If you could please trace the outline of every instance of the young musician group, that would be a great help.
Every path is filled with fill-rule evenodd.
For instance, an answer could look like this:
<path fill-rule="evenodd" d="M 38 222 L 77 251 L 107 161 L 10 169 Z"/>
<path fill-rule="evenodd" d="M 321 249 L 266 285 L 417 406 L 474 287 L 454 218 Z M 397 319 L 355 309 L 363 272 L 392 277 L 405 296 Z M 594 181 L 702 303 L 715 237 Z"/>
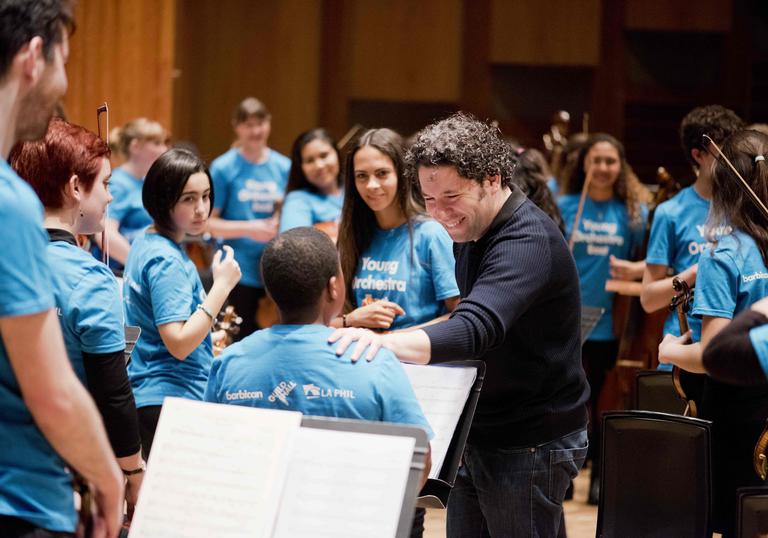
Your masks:
<path fill-rule="evenodd" d="M 617 351 L 605 279 L 643 279 L 643 305 L 651 311 L 665 306 L 672 294 L 671 274 L 697 285 L 690 334 L 666 336 L 660 347 L 660 360 L 699 373 L 710 367 L 725 381 L 743 380 L 727 354 L 712 351 L 736 345 L 748 350 L 745 371 L 768 372 L 766 323 L 768 217 L 740 183 L 739 174 L 760 200 L 768 200 L 768 135 L 744 128 L 735 114 L 717 105 L 693 110 L 681 124 L 682 143 L 697 172 L 697 182 L 657 208 L 645 261 L 630 260 L 642 237 L 650 196 L 628 166 L 621 142 L 606 134 L 593 135 L 577 149 L 560 186 L 559 215 L 531 149 L 514 151 L 492 126 L 460 113 L 422 129 L 407 152 L 402 137 L 387 128 L 365 131 L 340 155 L 334 140 L 320 128 L 299 135 L 288 159 L 267 146 L 272 116 L 258 99 L 243 99 L 232 115 L 236 144 L 208 167 L 192 150 L 166 147 L 166 132 L 154 122 L 138 119 L 113 134 L 126 163 L 112 172 L 109 146 L 96 134 L 50 115 L 66 90 L 65 64 L 73 15 L 68 1 L 40 0 L 36 3 L 0 3 L 3 72 L 0 78 L 0 220 L 4 228 L 0 272 L 0 533 L 4 536 L 72 536 L 76 523 L 69 466 L 93 486 L 98 524 L 107 536 L 116 536 L 124 498 L 131 513 L 137 500 L 164 398 L 171 397 L 418 425 L 432 433 L 397 358 L 424 363 L 471 357 L 488 361 L 488 377 L 449 507 L 449 535 L 555 535 L 562 526 L 562 499 L 587 454 L 586 415 L 587 386 L 578 358 L 578 300 L 606 311 L 583 349 L 583 362 L 592 386 L 592 422 L 597 427 L 596 400 Z M 767 410 L 764 385 L 745 389 L 707 377 L 701 396 L 701 415 L 714 421 L 715 525 L 727 535 L 733 522 L 735 487 L 756 482 L 747 463 Z M 208 232 L 225 242 L 211 263 L 212 285 L 206 290 L 184 247 L 185 238 Z M 238 341 L 214 359 L 211 323 L 228 300 L 245 320 Z M 124 284 L 80 242 L 90 235 L 95 249 L 110 240 Z M 255 308 L 266 293 L 276 304 L 281 322 L 259 331 Z M 126 323 L 142 329 L 127 368 L 124 359 Z M 557 306 L 568 310 L 556 327 L 543 324 Z M 749 323 L 727 324 L 738 313 L 752 309 Z M 705 134 L 722 147 L 724 157 L 701 139 Z M 414 536 L 422 533 L 423 511 L 414 519 Z M 355 360 L 367 344 L 366 360 Z M 591 445 L 600 446 L 596 427 Z"/>

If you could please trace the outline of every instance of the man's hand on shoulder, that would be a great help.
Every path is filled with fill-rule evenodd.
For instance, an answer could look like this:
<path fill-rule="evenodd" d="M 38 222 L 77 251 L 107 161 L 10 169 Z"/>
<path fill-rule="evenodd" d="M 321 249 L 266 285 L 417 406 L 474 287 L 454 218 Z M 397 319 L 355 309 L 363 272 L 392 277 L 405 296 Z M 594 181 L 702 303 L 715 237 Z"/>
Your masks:
<path fill-rule="evenodd" d="M 374 359 L 379 350 L 383 346 L 384 336 L 367 329 L 359 328 L 338 328 L 329 337 L 328 341 L 331 343 L 337 343 L 336 350 L 336 354 L 342 356 L 352 343 L 356 343 L 350 358 L 352 362 L 356 362 L 367 348 L 365 356 L 366 360 L 370 361 Z"/>

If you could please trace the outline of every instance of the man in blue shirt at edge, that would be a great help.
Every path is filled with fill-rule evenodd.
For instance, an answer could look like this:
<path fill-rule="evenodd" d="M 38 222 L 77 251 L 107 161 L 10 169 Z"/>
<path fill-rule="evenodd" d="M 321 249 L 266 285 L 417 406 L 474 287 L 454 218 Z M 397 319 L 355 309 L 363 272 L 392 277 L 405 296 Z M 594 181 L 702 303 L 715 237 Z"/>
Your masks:
<path fill-rule="evenodd" d="M 696 178 L 694 184 L 683 189 L 673 197 L 656 207 L 647 249 L 646 266 L 642 281 L 641 304 L 646 312 L 652 312 L 667 307 L 675 293 L 671 283 L 675 276 L 688 283 L 692 288 L 695 284 L 700 253 L 707 243 L 705 226 L 711 202 L 712 184 L 711 171 L 714 158 L 702 145 L 702 135 L 707 134 L 719 145 L 732 133 L 743 128 L 744 124 L 734 112 L 719 105 L 711 105 L 696 108 L 687 114 L 680 124 L 680 140 L 687 159 L 693 168 Z M 670 311 L 664 326 L 664 333 L 681 336 L 676 313 Z M 701 320 L 688 314 L 688 323 L 694 334 L 700 330 Z M 658 369 L 671 370 L 672 364 L 660 364 Z"/>
<path fill-rule="evenodd" d="M 40 139 L 45 133 L 56 105 L 67 89 L 67 79 L 64 67 L 69 53 L 68 36 L 74 25 L 71 3 L 65 0 L 4 0 L 0 5 L 0 121 L 0 225 L 6 232 L 0 236 L 0 249 L 9 254 L 0 258 L 0 406 L 4 410 L 0 417 L 0 534 L 4 537 L 31 536 L 67 536 L 74 532 L 76 520 L 69 474 L 63 467 L 63 458 L 92 484 L 97 513 L 96 530 L 112 538 L 117 535 L 122 517 L 123 479 L 113 455 L 96 407 L 74 372 L 66 352 L 54 306 L 50 271 L 46 257 L 47 238 L 42 226 L 42 206 L 30 187 L 11 170 L 6 161 L 16 141 Z"/>
<path fill-rule="evenodd" d="M 390 351 L 382 350 L 374 361 L 352 362 L 349 356 L 338 357 L 328 339 L 333 330 L 327 326 L 342 310 L 345 297 L 345 285 L 335 245 L 325 233 L 310 227 L 301 227 L 286 231 L 268 243 L 261 260 L 262 274 L 267 292 L 277 305 L 281 324 L 254 333 L 227 348 L 218 360 L 213 363 L 204 397 L 205 401 L 255 407 L 300 411 L 305 415 L 328 416 L 420 425 L 431 437 L 432 431 L 423 414 L 405 372 L 396 357 Z M 429 455 L 422 479 L 422 485 L 428 476 L 431 460 Z"/>

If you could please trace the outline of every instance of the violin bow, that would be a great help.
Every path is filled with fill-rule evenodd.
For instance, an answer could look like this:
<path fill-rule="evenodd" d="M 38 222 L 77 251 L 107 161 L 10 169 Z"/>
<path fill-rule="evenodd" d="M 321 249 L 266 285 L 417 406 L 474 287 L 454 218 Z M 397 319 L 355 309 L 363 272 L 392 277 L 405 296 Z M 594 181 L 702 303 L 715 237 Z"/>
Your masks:
<path fill-rule="evenodd" d="M 571 232 L 568 243 L 568 245 L 570 250 L 572 253 L 575 245 L 576 236 L 582 215 L 588 190 L 592 178 L 591 165 L 589 171 L 587 171 L 583 187 L 581 192 L 576 214 L 573 223 Z"/>
<path fill-rule="evenodd" d="M 109 120 L 109 112 L 107 103 L 103 102 L 97 109 L 97 125 L 98 135 L 108 146 Z M 101 247 L 102 253 L 102 261 L 109 267 L 109 249 L 108 230 L 106 223 L 109 217 L 109 206 L 107 205 L 105 212 L 105 226 L 102 235 Z M 104 136 L 102 136 L 101 123 L 101 115 L 105 114 L 105 125 Z"/>
<path fill-rule="evenodd" d="M 732 163 L 725 155 L 712 138 L 705 134 L 702 137 L 704 141 L 705 149 L 710 146 L 714 148 L 718 154 L 740 181 L 756 205 L 762 212 L 765 218 L 768 220 L 768 208 L 753 190 L 742 176 L 737 170 Z"/>

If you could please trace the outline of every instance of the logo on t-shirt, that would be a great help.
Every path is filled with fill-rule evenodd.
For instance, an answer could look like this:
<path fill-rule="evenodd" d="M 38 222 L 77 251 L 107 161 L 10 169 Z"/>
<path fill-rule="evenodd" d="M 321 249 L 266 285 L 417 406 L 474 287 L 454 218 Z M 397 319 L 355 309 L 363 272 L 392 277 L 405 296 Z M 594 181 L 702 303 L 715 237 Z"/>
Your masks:
<path fill-rule="evenodd" d="M 713 244 L 709 241 L 705 241 L 701 242 L 691 241 L 688 246 L 688 251 L 690 255 L 697 255 L 704 251 L 707 248 L 711 248 Z M 732 230 L 731 226 L 725 225 L 727 226 L 720 226 L 712 229 L 711 235 L 716 238 L 717 238 L 730 234 Z M 710 236 L 709 228 L 705 225 L 695 225 L 700 237 L 705 238 Z"/>
<path fill-rule="evenodd" d="M 321 388 L 311 383 L 303 385 L 304 394 L 307 400 L 311 400 L 321 398 L 332 398 L 355 399 L 354 391 L 350 389 L 332 388 Z"/>
<path fill-rule="evenodd" d="M 259 400 L 263 399 L 263 391 L 250 391 L 241 389 L 232 392 L 228 391 L 225 391 L 225 398 L 227 401 L 240 400 Z"/>
<path fill-rule="evenodd" d="M 287 406 L 289 405 L 287 398 L 293 390 L 297 385 L 294 381 L 282 381 L 274 388 L 268 399 L 270 402 L 274 402 L 278 400 L 282 403 Z"/>
<path fill-rule="evenodd" d="M 244 188 L 237 193 L 237 199 L 241 202 L 251 202 L 251 211 L 259 213 L 274 213 L 274 203 L 282 198 L 282 195 L 277 184 L 273 181 L 259 181 L 255 179 L 246 179 L 244 183 Z"/>
<path fill-rule="evenodd" d="M 621 235 L 617 235 L 618 229 L 617 223 L 613 222 L 600 222 L 584 218 L 581 222 L 585 232 L 578 230 L 574 234 L 574 241 L 587 243 L 587 254 L 598 256 L 608 256 L 610 245 L 622 246 L 625 240 Z"/>
<path fill-rule="evenodd" d="M 365 277 L 354 277 L 352 284 L 352 289 L 356 289 L 382 291 L 393 291 L 406 292 L 407 284 L 406 280 L 393 279 L 392 277 L 397 273 L 400 261 L 394 260 L 375 260 L 370 257 L 362 257 L 360 271 L 363 272 L 371 272 Z"/>

